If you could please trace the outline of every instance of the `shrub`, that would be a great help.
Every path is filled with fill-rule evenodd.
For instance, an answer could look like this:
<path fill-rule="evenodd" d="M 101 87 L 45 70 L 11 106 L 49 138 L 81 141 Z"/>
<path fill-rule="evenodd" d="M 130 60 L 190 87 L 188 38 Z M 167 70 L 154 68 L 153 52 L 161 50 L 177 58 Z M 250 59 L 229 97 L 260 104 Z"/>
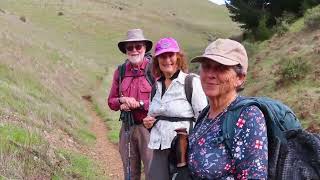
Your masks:
<path fill-rule="evenodd" d="M 320 5 L 319 5 L 314 8 L 308 10 L 305 15 L 305 19 L 304 22 L 306 27 L 313 30 L 320 28 Z"/>
<path fill-rule="evenodd" d="M 269 39 L 273 34 L 273 32 L 268 26 L 267 28 L 267 23 L 268 17 L 266 16 L 262 16 L 260 20 L 259 24 L 254 34 L 255 34 L 256 41 L 257 40 L 261 40 L 261 41 Z"/>
<path fill-rule="evenodd" d="M 244 46 L 246 50 L 249 57 L 252 57 L 254 54 L 258 52 L 258 44 L 253 42 L 247 41 L 243 41 L 242 43 Z"/>
<path fill-rule="evenodd" d="M 273 28 L 276 33 L 278 36 L 282 36 L 287 32 L 288 32 L 290 26 L 288 22 L 284 21 L 279 21 L 279 23 L 277 23 L 277 25 Z"/>
<path fill-rule="evenodd" d="M 291 59 L 292 58 L 286 58 L 282 59 L 278 73 L 280 75 L 280 79 L 278 83 L 287 84 L 298 81 L 304 78 L 305 76 L 311 68 L 309 64 L 300 57 L 299 57 Z"/>
<path fill-rule="evenodd" d="M 277 18 L 276 19 L 276 24 L 273 28 L 274 31 L 277 35 L 282 36 L 289 30 L 291 22 L 292 24 L 296 18 L 296 17 L 293 13 L 287 12 L 285 11 L 281 17 Z"/>

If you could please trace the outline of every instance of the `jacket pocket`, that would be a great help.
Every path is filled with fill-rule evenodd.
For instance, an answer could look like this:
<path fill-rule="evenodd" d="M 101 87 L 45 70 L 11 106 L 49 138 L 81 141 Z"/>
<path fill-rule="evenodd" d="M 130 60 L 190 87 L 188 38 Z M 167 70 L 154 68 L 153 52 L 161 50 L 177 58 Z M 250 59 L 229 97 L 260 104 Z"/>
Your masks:
<path fill-rule="evenodd" d="M 129 87 L 132 82 L 132 78 L 131 77 L 127 77 L 123 79 L 121 85 L 121 91 L 122 95 L 126 95 L 125 96 L 129 94 L 128 90 L 129 92 Z"/>
<path fill-rule="evenodd" d="M 139 82 L 141 82 L 140 89 L 140 100 L 147 100 L 149 99 L 152 87 L 151 86 L 147 81 L 148 80 L 143 79 Z"/>
<path fill-rule="evenodd" d="M 148 80 L 142 79 L 141 84 L 140 92 L 143 93 L 150 93 L 152 88 L 151 85 L 146 81 Z"/>

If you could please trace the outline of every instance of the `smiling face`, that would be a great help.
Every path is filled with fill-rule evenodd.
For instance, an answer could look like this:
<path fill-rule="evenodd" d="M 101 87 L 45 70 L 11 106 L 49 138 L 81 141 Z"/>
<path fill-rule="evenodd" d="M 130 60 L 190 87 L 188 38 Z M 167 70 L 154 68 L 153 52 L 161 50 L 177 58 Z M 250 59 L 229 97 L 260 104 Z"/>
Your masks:
<path fill-rule="evenodd" d="M 171 52 L 166 52 L 157 56 L 158 61 L 159 63 L 159 67 L 161 71 L 166 78 L 170 78 L 178 69 L 177 60 L 177 53 Z"/>
<path fill-rule="evenodd" d="M 237 87 L 238 87 L 244 82 L 245 76 L 238 76 L 236 72 L 234 71 L 233 66 L 227 66 L 216 62 L 211 60 L 204 60 L 201 62 L 200 75 L 201 83 L 204 91 L 206 95 L 210 98 L 216 98 L 221 97 L 228 96 L 231 94 L 235 94 L 236 92 Z"/>
<path fill-rule="evenodd" d="M 146 49 L 146 46 L 144 42 L 128 42 L 125 47 L 126 49 L 126 53 L 129 61 L 134 65 L 139 65 L 142 61 L 144 57 Z"/>

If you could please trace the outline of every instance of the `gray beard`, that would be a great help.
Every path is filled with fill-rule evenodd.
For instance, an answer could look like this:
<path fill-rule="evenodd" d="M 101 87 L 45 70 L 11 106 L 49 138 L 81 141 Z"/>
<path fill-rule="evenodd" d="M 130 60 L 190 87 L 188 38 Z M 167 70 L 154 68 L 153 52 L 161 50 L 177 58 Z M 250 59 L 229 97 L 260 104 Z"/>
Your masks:
<path fill-rule="evenodd" d="M 143 60 L 144 56 L 144 54 L 142 53 L 136 56 L 128 56 L 128 58 L 129 62 L 133 64 L 137 64 L 141 62 Z"/>

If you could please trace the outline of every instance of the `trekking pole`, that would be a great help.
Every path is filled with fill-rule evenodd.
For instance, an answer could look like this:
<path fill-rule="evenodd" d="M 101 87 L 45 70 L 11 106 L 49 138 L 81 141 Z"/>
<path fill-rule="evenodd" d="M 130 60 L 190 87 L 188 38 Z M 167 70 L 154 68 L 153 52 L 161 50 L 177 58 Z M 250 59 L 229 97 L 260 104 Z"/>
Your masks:
<path fill-rule="evenodd" d="M 130 129 L 132 121 L 133 121 L 131 112 L 128 112 L 122 111 L 120 116 L 124 124 L 125 131 L 125 135 L 127 140 L 126 146 L 127 150 L 127 165 L 126 169 L 127 173 L 127 178 L 126 176 L 125 180 L 131 180 L 131 165 L 130 161 L 131 157 L 131 134 Z"/>
<path fill-rule="evenodd" d="M 129 124 L 128 126 L 127 124 L 128 128 L 125 133 L 126 133 L 127 143 L 127 176 L 126 180 L 130 180 L 131 178 L 131 165 L 130 161 L 131 157 L 131 146 L 130 133 L 130 129 Z"/>

